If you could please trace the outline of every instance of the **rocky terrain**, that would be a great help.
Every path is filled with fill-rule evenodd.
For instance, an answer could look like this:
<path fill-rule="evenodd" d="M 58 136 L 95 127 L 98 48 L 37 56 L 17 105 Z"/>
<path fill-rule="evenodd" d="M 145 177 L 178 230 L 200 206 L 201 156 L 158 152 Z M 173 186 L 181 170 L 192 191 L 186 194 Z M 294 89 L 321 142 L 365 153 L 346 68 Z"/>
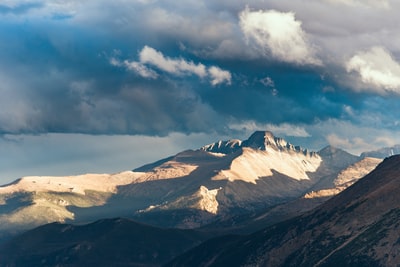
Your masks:
<path fill-rule="evenodd" d="M 398 235 L 400 214 L 400 174 L 400 156 L 394 156 L 385 160 L 376 169 L 353 185 L 312 211 L 301 216 L 269 227 L 259 232 L 243 237 L 222 237 L 208 241 L 170 263 L 168 266 L 398 266 L 400 262 L 400 244 Z"/>

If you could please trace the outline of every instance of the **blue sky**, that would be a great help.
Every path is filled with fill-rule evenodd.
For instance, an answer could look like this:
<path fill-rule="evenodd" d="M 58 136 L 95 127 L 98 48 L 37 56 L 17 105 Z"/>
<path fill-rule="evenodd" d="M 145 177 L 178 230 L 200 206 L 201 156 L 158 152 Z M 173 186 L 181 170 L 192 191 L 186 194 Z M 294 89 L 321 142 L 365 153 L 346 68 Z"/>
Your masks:
<path fill-rule="evenodd" d="M 386 0 L 315 0 L 189 1 L 125 0 L 106 1 L 2 0 L 0 4 L 0 148 L 2 152 L 0 182 L 8 182 L 24 175 L 62 175 L 89 172 L 115 172 L 133 168 L 189 148 L 196 148 L 219 139 L 237 138 L 246 139 L 253 130 L 270 130 L 293 143 L 317 150 L 328 144 L 343 148 L 355 154 L 400 143 L 400 57 L 399 2 Z"/>

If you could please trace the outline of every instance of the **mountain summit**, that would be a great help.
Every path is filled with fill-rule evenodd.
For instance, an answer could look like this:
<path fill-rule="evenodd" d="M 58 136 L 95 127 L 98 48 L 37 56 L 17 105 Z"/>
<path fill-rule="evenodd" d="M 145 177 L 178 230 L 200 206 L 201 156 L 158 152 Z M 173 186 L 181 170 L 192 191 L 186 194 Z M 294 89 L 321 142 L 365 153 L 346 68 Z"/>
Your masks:
<path fill-rule="evenodd" d="M 279 137 L 275 137 L 273 133 L 269 131 L 255 131 L 247 140 L 243 141 L 236 139 L 231 140 L 227 141 L 219 141 L 215 143 L 204 146 L 200 149 L 202 150 L 210 152 L 228 154 L 236 151 L 240 149 L 245 147 L 264 151 L 271 150 L 290 152 L 300 152 L 306 155 L 311 156 L 316 156 L 316 152 L 310 152 L 306 149 L 303 149 L 299 146 L 295 146 L 283 139 Z"/>

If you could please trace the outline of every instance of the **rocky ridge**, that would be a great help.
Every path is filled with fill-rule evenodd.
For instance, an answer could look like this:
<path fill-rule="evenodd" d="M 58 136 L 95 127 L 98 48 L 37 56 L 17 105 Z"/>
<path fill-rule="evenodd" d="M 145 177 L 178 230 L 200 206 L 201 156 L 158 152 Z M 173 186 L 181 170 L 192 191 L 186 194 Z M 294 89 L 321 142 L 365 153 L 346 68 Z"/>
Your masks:
<path fill-rule="evenodd" d="M 247 140 L 243 141 L 236 139 L 225 141 L 220 141 L 202 147 L 201 149 L 208 152 L 219 153 L 227 154 L 232 153 L 242 148 L 251 148 L 257 150 L 261 150 L 266 151 L 270 149 L 280 151 L 298 153 L 302 153 L 307 156 L 317 156 L 317 152 L 309 151 L 299 146 L 296 146 L 279 137 L 275 137 L 273 133 L 269 131 L 255 131 Z"/>

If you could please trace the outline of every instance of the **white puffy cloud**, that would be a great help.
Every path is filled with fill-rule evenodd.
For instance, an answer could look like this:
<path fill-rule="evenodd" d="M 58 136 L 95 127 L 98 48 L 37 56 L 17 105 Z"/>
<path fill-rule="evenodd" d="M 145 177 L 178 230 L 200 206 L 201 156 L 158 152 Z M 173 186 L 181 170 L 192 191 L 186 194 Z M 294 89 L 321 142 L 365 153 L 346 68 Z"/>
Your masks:
<path fill-rule="evenodd" d="M 200 63 L 196 64 L 192 62 L 181 59 L 183 58 L 177 59 L 173 59 L 165 56 L 160 52 L 146 45 L 139 53 L 140 62 L 146 64 L 152 65 L 166 72 L 176 75 L 180 76 L 190 74 L 194 74 L 202 78 L 207 75 L 206 67 Z"/>
<path fill-rule="evenodd" d="M 127 69 L 136 73 L 140 76 L 146 78 L 153 79 L 157 79 L 158 75 L 155 71 L 149 68 L 140 62 L 124 60 L 123 63 L 114 57 L 110 59 L 110 64 L 114 66 L 120 67 L 124 67 Z"/>
<path fill-rule="evenodd" d="M 211 85 L 215 86 L 224 83 L 230 86 L 232 78 L 231 73 L 216 66 L 207 67 L 201 63 L 197 63 L 180 58 L 177 59 L 164 56 L 162 52 L 156 50 L 148 46 L 144 46 L 142 50 L 139 53 L 139 61 L 131 61 L 127 60 L 121 61 L 114 57 L 112 57 L 109 61 L 111 65 L 119 67 L 124 67 L 129 70 L 134 72 L 142 77 L 150 79 L 155 79 L 159 77 L 159 74 L 151 68 L 151 66 L 167 73 L 179 76 L 195 75 L 201 78 L 209 78 Z"/>
<path fill-rule="evenodd" d="M 370 90 L 382 94 L 390 92 L 400 93 L 400 65 L 386 49 L 382 47 L 373 47 L 367 51 L 359 52 L 346 62 L 346 68 L 347 72 L 357 74 L 358 78 L 361 82 L 361 89 Z"/>
<path fill-rule="evenodd" d="M 309 43 L 306 35 L 301 26 L 302 23 L 295 18 L 295 14 L 291 12 L 286 13 L 273 10 L 267 10 L 251 11 L 248 7 L 239 14 L 241 29 L 248 41 L 254 41 L 257 46 L 264 52 L 268 52 L 276 59 L 286 62 L 300 64 L 304 64 L 321 65 L 321 61 L 315 56 L 315 52 L 313 48 Z"/>
<path fill-rule="evenodd" d="M 209 74 L 211 77 L 211 84 L 214 86 L 222 83 L 231 84 L 231 80 L 232 76 L 230 72 L 225 70 L 222 70 L 221 68 L 214 66 L 213 66 L 208 69 Z"/>
<path fill-rule="evenodd" d="M 158 74 L 154 71 L 150 69 L 143 64 L 139 62 L 125 60 L 123 63 L 128 68 L 126 69 L 132 70 L 139 74 L 141 76 L 145 78 L 147 78 L 154 79 L 158 77 Z"/>

